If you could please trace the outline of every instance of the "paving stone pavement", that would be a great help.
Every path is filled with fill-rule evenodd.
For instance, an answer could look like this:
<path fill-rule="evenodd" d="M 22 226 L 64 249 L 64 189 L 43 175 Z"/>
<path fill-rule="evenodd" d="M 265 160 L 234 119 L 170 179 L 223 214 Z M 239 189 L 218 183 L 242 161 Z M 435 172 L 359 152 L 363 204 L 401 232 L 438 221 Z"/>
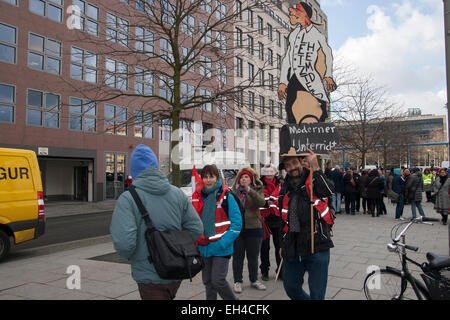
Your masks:
<path fill-rule="evenodd" d="M 128 300 L 140 299 L 136 284 L 131 277 L 129 264 L 91 260 L 91 258 L 115 252 L 110 240 L 105 243 L 90 245 L 79 248 L 38 255 L 31 249 L 17 252 L 14 258 L 0 264 L 0 300 Z M 326 300 L 365 300 L 362 288 L 368 267 L 374 265 L 382 267 L 387 265 L 400 266 L 398 256 L 386 250 L 386 245 L 390 240 L 390 231 L 398 222 L 393 218 L 394 206 L 387 203 L 388 215 L 374 218 L 360 213 L 354 215 L 338 214 L 333 231 L 335 248 L 331 249 L 331 253 Z M 448 227 L 435 222 L 432 226 L 419 224 L 412 227 L 406 237 L 408 244 L 419 246 L 420 250 L 416 253 L 407 252 L 410 257 L 423 262 L 427 251 L 442 255 L 448 255 Z M 247 269 L 244 265 L 244 276 L 243 293 L 238 295 L 240 300 L 288 300 L 281 281 L 274 282 L 275 275 L 273 266 L 270 275 L 270 281 L 264 282 L 268 290 L 259 291 L 250 287 Z M 177 300 L 205 300 L 205 290 L 199 273 L 193 281 L 183 281 L 177 295 Z M 67 289 L 70 274 L 66 274 L 68 267 L 73 265 L 80 266 L 80 289 Z M 441 218 L 434 211 L 431 203 L 423 203 L 426 216 Z M 408 205 L 404 211 L 404 217 L 411 218 L 411 210 Z M 227 280 L 232 284 L 231 260 Z M 272 246 L 271 257 L 271 265 L 276 265 Z M 304 289 L 308 291 L 307 284 Z"/>

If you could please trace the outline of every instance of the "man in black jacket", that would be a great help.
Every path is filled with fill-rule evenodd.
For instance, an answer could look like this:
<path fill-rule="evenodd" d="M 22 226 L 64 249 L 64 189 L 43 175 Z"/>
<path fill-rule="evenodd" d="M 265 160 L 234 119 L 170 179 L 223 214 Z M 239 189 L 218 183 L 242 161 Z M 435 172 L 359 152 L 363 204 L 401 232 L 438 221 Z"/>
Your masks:
<path fill-rule="evenodd" d="M 317 157 L 313 152 L 309 150 L 308 162 L 310 168 L 302 167 L 298 157 L 284 157 L 281 164 L 287 172 L 285 180 L 280 192 L 279 202 L 283 223 L 281 235 L 281 252 L 283 259 L 283 282 L 286 293 L 292 300 L 303 300 L 307 299 L 320 300 L 325 299 L 330 255 L 330 248 L 334 247 L 331 237 L 331 228 L 327 214 L 332 214 L 333 208 L 329 203 L 329 210 L 323 215 L 314 207 L 314 253 L 312 253 L 311 238 L 311 204 L 306 185 L 309 185 L 310 170 L 313 170 L 313 195 L 321 199 L 329 198 L 333 192 L 332 184 L 328 183 L 326 177 L 319 168 Z M 308 271 L 310 296 L 302 289 L 304 274 Z"/>

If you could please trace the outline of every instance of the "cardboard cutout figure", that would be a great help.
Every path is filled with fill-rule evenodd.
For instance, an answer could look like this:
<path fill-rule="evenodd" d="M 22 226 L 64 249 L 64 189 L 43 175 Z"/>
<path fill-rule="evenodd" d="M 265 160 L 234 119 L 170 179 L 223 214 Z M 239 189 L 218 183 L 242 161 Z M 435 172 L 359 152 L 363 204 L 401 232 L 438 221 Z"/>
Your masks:
<path fill-rule="evenodd" d="M 286 100 L 287 121 L 292 124 L 324 122 L 327 117 L 327 105 L 329 102 L 328 94 L 336 89 L 336 85 L 331 75 L 333 58 L 331 49 L 327 43 L 325 36 L 316 28 L 315 22 L 311 21 L 312 11 L 311 7 L 306 2 L 300 2 L 293 8 L 289 8 L 289 14 L 290 24 L 296 28 L 289 34 L 289 44 L 288 49 L 283 59 L 281 69 L 280 83 L 278 89 L 279 100 Z"/>

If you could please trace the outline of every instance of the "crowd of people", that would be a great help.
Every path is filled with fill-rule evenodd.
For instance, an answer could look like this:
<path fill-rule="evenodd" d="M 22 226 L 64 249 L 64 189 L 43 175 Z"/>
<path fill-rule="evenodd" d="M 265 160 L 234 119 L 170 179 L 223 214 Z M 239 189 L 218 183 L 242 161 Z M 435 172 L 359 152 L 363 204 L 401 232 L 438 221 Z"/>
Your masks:
<path fill-rule="evenodd" d="M 354 166 L 345 170 L 338 165 L 334 166 L 328 161 L 325 175 L 333 182 L 335 190 L 332 199 L 337 214 L 341 214 L 341 204 L 343 199 L 345 213 L 353 215 L 362 209 L 362 213 L 376 218 L 387 214 L 386 201 L 390 201 L 395 204 L 395 220 L 405 220 L 403 215 L 406 204 L 411 206 L 411 218 L 416 218 L 418 214 L 425 215 L 422 205 L 423 196 L 425 192 L 426 202 L 433 202 L 434 208 L 442 217 L 442 223 L 446 226 L 448 218 L 448 210 L 450 206 L 450 195 L 449 191 L 450 181 L 447 181 L 448 172 L 447 168 L 427 168 L 423 171 L 419 168 L 392 168 L 387 174 L 384 169 L 363 169 L 360 174 Z"/>
<path fill-rule="evenodd" d="M 271 238 L 274 248 L 273 253 L 276 263 L 273 274 L 282 281 L 287 296 L 294 300 L 324 300 L 326 292 L 331 249 L 334 245 L 331 237 L 335 214 L 342 214 L 342 198 L 345 212 L 352 215 L 360 211 L 373 217 L 379 217 L 387 214 L 385 197 L 396 203 L 395 219 L 402 220 L 405 205 L 410 203 L 412 217 L 425 214 L 421 204 L 424 191 L 428 202 L 433 202 L 435 210 L 442 215 L 442 223 L 446 224 L 450 205 L 448 169 L 426 170 L 404 168 L 391 170 L 387 176 L 383 169 L 362 170 L 361 175 L 354 166 L 345 170 L 328 163 L 324 173 L 320 168 L 316 154 L 309 150 L 307 156 L 281 156 L 279 169 L 269 166 L 262 168 L 261 176 L 251 167 L 241 168 L 232 186 L 225 185 L 215 164 L 204 166 L 194 185 L 191 199 L 180 189 L 170 184 L 166 176 L 161 172 L 155 155 L 151 149 L 144 145 L 138 145 L 130 157 L 130 172 L 133 178 L 129 187 L 137 193 L 152 220 L 153 227 L 159 231 L 172 230 L 183 230 L 189 233 L 203 259 L 202 279 L 207 300 L 216 300 L 219 296 L 225 300 L 236 300 L 245 287 L 243 273 L 246 258 L 250 288 L 256 290 L 267 290 L 263 282 L 269 280 Z M 157 272 L 151 259 L 146 240 L 147 226 L 130 192 L 124 192 L 119 198 L 113 213 L 110 229 L 115 249 L 121 256 L 130 260 L 132 276 L 137 283 L 142 299 L 174 299 L 182 281 L 162 278 Z M 227 282 L 230 260 L 232 261 L 233 284 Z M 308 273 L 309 293 L 305 292 L 303 285 L 305 273 Z M 284 176 L 277 176 L 277 169 L 286 171 Z"/>
<path fill-rule="evenodd" d="M 327 285 L 330 250 L 334 245 L 331 239 L 332 215 L 333 208 L 330 200 L 334 192 L 332 184 L 320 169 L 317 157 L 311 150 L 306 157 L 291 156 L 282 158 L 280 168 L 269 166 L 262 168 L 261 176 L 251 167 L 242 168 L 238 173 L 233 185 L 228 187 L 220 177 L 218 168 L 213 164 L 203 167 L 199 176 L 200 183 L 194 185 L 192 199 L 188 198 L 182 190 L 170 184 L 161 171 L 153 151 L 145 145 L 138 145 L 130 157 L 130 172 L 133 178 L 130 188 L 136 191 L 148 213 L 156 230 L 185 230 L 190 234 L 203 258 L 202 280 L 207 300 L 216 300 L 219 296 L 225 300 L 236 300 L 245 287 L 243 273 L 246 259 L 250 288 L 256 290 L 267 290 L 263 282 L 269 280 L 270 254 L 275 256 L 276 265 L 273 269 L 272 279 L 277 278 L 282 280 L 287 296 L 292 299 L 324 299 Z M 177 280 L 161 278 L 150 259 L 146 239 L 147 226 L 143 221 L 140 211 L 129 192 L 124 192 L 119 198 L 113 213 L 110 229 L 115 249 L 123 257 L 130 260 L 132 277 L 137 282 L 141 299 L 174 299 L 181 282 Z M 227 278 L 230 260 L 232 261 L 233 284 L 228 283 Z M 306 271 L 308 275 L 309 295 L 302 288 Z M 277 175 L 277 169 L 283 169 L 288 173 L 283 177 Z M 270 253 L 271 241 L 275 250 Z"/>

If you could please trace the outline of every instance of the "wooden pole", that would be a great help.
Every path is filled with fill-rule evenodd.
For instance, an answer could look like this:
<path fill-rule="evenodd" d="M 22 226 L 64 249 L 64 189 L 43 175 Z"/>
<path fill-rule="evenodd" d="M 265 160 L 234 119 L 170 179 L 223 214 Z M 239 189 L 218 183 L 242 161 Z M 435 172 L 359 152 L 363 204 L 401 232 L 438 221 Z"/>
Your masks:
<path fill-rule="evenodd" d="M 314 254 L 314 215 L 313 196 L 313 171 L 311 167 L 310 170 L 310 189 L 311 215 L 311 254 Z"/>
<path fill-rule="evenodd" d="M 275 282 L 278 280 L 280 272 L 282 267 L 283 261 L 284 259 L 282 258 L 280 262 L 279 268 L 277 273 L 276 275 Z"/>

